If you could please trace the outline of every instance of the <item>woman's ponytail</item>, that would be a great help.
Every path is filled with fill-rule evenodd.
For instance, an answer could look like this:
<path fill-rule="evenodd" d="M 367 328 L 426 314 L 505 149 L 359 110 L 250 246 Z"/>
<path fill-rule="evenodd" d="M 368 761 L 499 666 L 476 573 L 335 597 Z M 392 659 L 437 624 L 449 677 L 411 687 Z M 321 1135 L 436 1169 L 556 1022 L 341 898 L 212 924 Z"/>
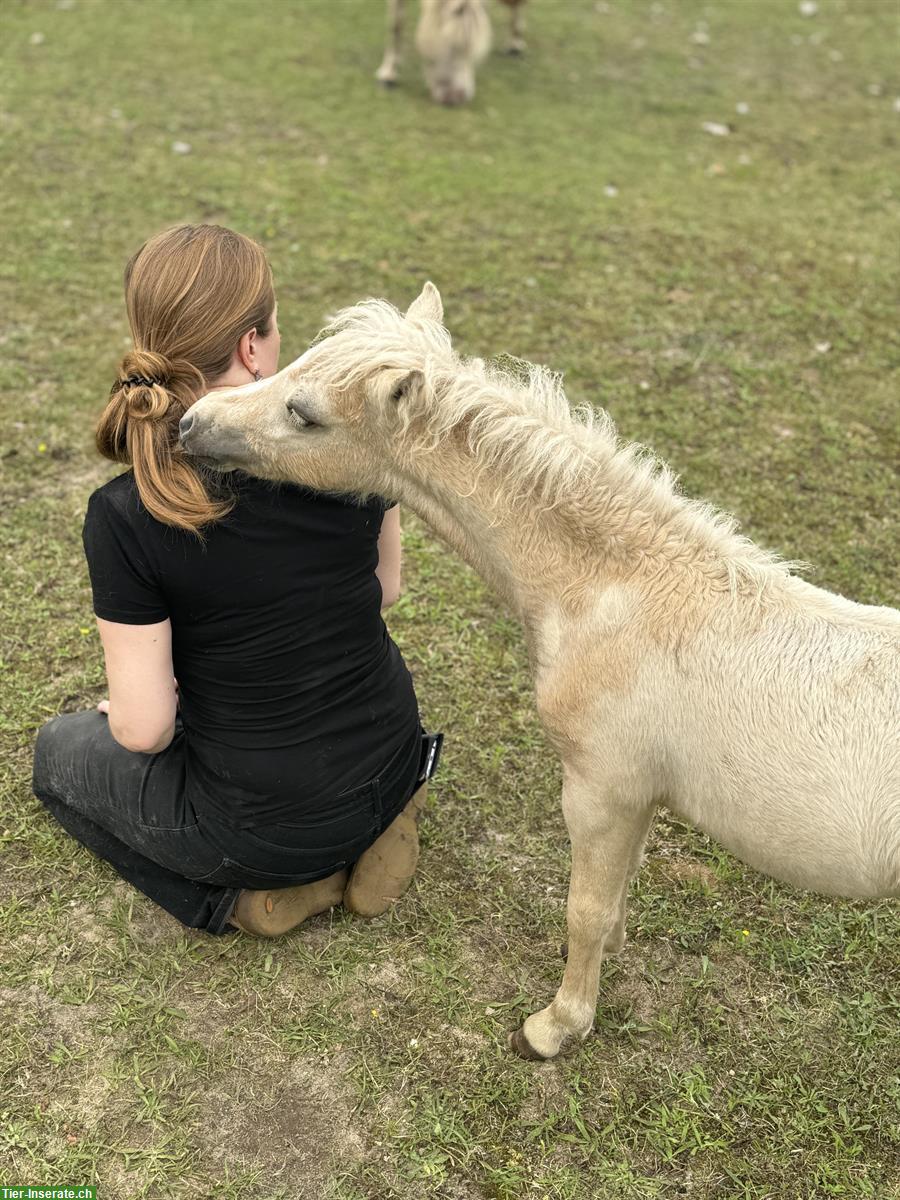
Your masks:
<path fill-rule="evenodd" d="M 261 246 L 244 236 L 214 224 L 180 225 L 151 238 L 131 259 L 125 270 L 125 298 L 135 349 L 124 356 L 96 432 L 97 449 L 108 459 L 130 465 L 144 506 L 158 521 L 201 535 L 203 527 L 227 514 L 234 504 L 202 469 L 180 451 L 178 424 L 189 407 L 229 370 L 241 337 L 252 328 L 263 338 L 269 334 L 275 301 L 271 272 Z"/>
<path fill-rule="evenodd" d="M 170 361 L 161 354 L 134 349 L 124 357 L 110 392 L 110 398 L 96 428 L 96 445 L 103 457 L 132 466 L 137 487 L 144 506 L 157 520 L 199 534 L 203 526 L 226 515 L 233 503 L 210 497 L 194 467 L 184 460 L 178 443 L 178 426 L 187 409 L 207 389 L 203 377 L 195 367 L 183 360 Z"/>

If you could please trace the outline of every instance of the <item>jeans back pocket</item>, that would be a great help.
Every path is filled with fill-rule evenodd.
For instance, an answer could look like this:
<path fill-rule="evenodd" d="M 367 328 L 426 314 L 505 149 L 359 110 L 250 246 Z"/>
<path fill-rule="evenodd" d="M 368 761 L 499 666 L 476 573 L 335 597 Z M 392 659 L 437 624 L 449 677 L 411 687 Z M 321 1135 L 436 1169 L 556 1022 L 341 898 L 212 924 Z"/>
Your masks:
<path fill-rule="evenodd" d="M 303 851 L 319 853 L 338 850 L 373 839 L 379 826 L 380 814 L 380 796 L 378 780 L 374 779 L 340 794 L 331 801 L 305 814 L 302 821 L 280 821 L 255 825 L 242 831 L 250 836 L 250 841 L 260 846 L 287 851 Z"/>

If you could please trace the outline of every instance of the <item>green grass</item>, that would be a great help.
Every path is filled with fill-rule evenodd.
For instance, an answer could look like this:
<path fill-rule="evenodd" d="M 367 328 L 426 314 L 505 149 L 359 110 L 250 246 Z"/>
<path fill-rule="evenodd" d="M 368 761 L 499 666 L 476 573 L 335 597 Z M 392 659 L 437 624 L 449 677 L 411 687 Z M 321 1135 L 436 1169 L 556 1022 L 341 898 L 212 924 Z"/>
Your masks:
<path fill-rule="evenodd" d="M 364 0 L 74 0 L 10 0 L 2 9 L 0 339 L 2 343 L 2 667 L 0 799 L 0 1183 L 97 1181 L 101 1196 L 361 1200 L 621 1200 L 685 1197 L 755 1200 L 900 1196 L 897 908 L 804 896 L 752 873 L 696 832 L 660 818 L 632 896 L 626 952 L 604 967 L 595 1037 L 559 1061 L 534 1067 L 508 1056 L 506 1031 L 552 995 L 560 976 L 568 861 L 555 762 L 544 746 L 533 709 L 520 632 L 476 579 L 413 520 L 406 525 L 406 591 L 389 620 L 414 672 L 426 722 L 448 733 L 416 886 L 391 915 L 367 925 L 338 912 L 273 943 L 213 939 L 185 931 L 56 829 L 29 792 L 33 733 L 54 712 L 89 705 L 104 691 L 80 540 L 85 498 L 111 471 L 91 451 L 91 430 L 126 337 L 120 278 L 125 259 L 154 230 L 183 219 L 221 220 L 263 240 L 276 272 L 286 357 L 301 350 L 330 310 L 369 293 L 407 303 L 429 276 L 440 286 L 456 343 L 468 353 L 522 355 L 565 371 L 571 399 L 606 405 L 627 437 L 648 442 L 680 471 L 685 489 L 728 507 L 759 542 L 815 564 L 814 581 L 868 603 L 900 601 L 896 281 L 898 216 L 897 7 L 888 0 L 820 0 L 818 15 L 804 19 L 793 0 L 663 0 L 663 4 L 533 0 L 525 60 L 490 59 L 472 107 L 451 113 L 431 106 L 412 63 L 398 92 L 376 92 L 383 12 Z M 726 138 L 703 132 L 705 121 L 730 123 Z"/>

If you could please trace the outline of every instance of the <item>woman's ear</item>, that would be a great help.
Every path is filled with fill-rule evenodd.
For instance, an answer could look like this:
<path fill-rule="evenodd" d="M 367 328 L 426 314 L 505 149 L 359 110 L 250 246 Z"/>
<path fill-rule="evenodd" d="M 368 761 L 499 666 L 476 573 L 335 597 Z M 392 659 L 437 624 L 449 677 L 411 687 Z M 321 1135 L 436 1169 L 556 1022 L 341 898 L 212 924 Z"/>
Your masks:
<path fill-rule="evenodd" d="M 237 355 L 242 365 L 251 375 L 255 375 L 258 368 L 257 353 L 257 331 L 255 327 L 241 336 L 237 349 Z"/>

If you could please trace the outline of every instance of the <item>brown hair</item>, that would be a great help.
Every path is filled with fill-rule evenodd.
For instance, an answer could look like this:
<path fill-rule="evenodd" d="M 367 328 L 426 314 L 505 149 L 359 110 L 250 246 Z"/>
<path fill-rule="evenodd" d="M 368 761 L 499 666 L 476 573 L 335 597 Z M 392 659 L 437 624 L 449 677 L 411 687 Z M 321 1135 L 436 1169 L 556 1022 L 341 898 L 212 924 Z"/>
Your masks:
<path fill-rule="evenodd" d="M 226 515 L 234 502 L 212 496 L 194 466 L 180 452 L 177 427 L 185 412 L 229 366 L 241 336 L 253 328 L 264 338 L 270 331 L 275 299 L 271 271 L 262 248 L 252 240 L 215 224 L 184 224 L 165 231 L 148 240 L 128 262 L 124 275 L 126 307 L 135 347 L 124 356 L 95 434 L 98 451 L 111 460 L 132 465 L 142 503 L 157 520 L 199 534 L 203 526 Z"/>

